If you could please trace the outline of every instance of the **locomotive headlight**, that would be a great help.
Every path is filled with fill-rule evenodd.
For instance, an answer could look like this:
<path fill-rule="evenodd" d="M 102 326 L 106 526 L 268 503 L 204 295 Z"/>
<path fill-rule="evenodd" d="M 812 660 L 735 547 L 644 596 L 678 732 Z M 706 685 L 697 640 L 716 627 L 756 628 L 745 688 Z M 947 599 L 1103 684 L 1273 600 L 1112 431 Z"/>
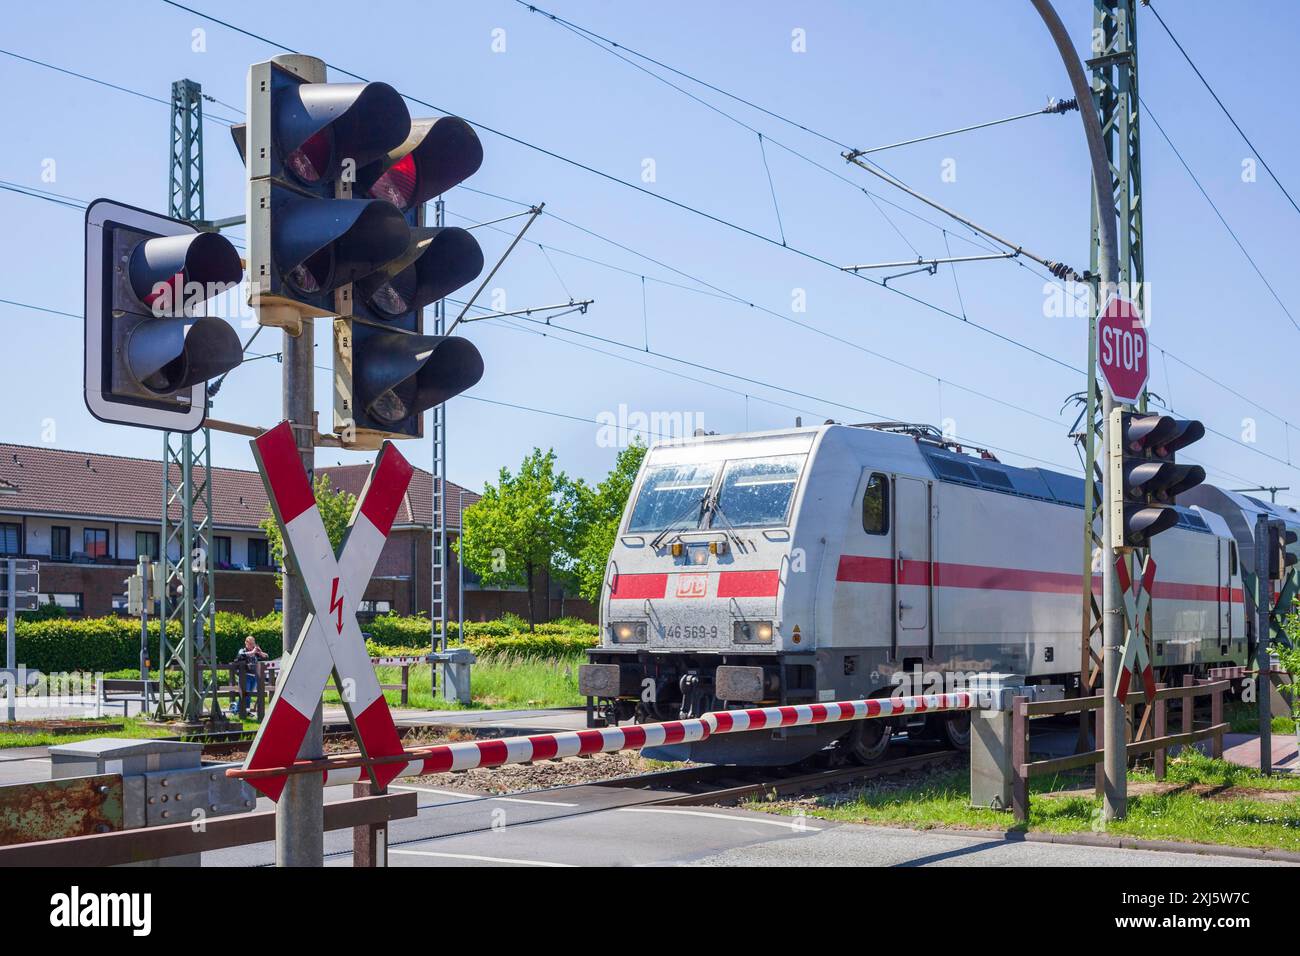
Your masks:
<path fill-rule="evenodd" d="M 618 644 L 642 644 L 647 642 L 647 624 L 643 621 L 638 622 L 615 622 L 610 625 L 612 642 Z"/>
<path fill-rule="evenodd" d="M 774 624 L 769 621 L 736 621 L 733 626 L 733 642 L 739 644 L 772 644 L 774 636 Z"/>

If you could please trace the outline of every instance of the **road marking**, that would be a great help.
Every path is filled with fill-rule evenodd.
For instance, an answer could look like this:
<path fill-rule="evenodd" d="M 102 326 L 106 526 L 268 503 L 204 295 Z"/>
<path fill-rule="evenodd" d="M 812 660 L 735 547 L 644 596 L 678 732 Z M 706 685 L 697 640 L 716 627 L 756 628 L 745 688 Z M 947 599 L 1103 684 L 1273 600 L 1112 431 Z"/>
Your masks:
<path fill-rule="evenodd" d="M 523 804 L 532 804 L 564 808 L 576 808 L 581 804 L 521 798 L 507 797 L 491 797 L 487 799 L 499 802 L 507 802 Z"/>
<path fill-rule="evenodd" d="M 769 819 L 762 817 L 751 817 L 705 811 L 663 807 L 621 807 L 616 809 L 620 812 L 676 814 L 703 817 L 711 819 L 763 824 L 800 831 L 817 832 L 824 828 L 810 826 L 799 821 L 803 818 L 792 817 L 787 819 Z"/>
<path fill-rule="evenodd" d="M 388 789 L 393 790 L 411 791 L 431 794 L 435 795 L 453 797 L 465 800 L 477 800 L 482 799 L 480 796 L 476 795 L 417 786 L 405 785 L 390 785 Z"/>
<path fill-rule="evenodd" d="M 478 855 L 416 850 L 389 849 L 390 856 L 402 854 L 493 863 L 529 866 L 552 867 L 571 867 L 575 865 L 565 863 L 502 858 Z"/>

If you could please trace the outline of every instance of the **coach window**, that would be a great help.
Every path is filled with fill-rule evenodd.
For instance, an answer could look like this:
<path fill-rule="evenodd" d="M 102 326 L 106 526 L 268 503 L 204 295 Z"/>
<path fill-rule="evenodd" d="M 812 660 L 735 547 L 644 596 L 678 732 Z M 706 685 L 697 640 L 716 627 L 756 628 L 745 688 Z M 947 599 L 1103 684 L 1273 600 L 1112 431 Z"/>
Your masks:
<path fill-rule="evenodd" d="M 867 534 L 880 535 L 886 534 L 889 529 L 889 481 L 887 476 L 874 472 L 870 477 L 863 495 L 862 512 L 863 529 Z"/>

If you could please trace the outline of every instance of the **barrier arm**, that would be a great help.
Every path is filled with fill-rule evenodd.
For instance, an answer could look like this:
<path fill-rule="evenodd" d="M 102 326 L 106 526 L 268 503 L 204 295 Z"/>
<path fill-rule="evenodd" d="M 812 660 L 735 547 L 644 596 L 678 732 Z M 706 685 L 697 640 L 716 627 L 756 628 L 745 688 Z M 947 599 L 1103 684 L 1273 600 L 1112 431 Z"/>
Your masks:
<path fill-rule="evenodd" d="M 401 754 L 367 757 L 359 754 L 295 762 L 285 766 L 227 769 L 226 776 L 252 781 L 265 776 L 304 773 L 322 773 L 326 786 L 356 783 L 364 779 L 368 767 L 396 764 L 403 765 L 392 777 L 406 777 L 490 767 L 598 753 L 622 751 L 701 741 L 712 735 L 935 712 L 969 710 L 979 706 L 977 692 L 963 691 L 951 693 L 883 698 L 711 712 L 694 719 L 438 745 L 406 749 Z"/>

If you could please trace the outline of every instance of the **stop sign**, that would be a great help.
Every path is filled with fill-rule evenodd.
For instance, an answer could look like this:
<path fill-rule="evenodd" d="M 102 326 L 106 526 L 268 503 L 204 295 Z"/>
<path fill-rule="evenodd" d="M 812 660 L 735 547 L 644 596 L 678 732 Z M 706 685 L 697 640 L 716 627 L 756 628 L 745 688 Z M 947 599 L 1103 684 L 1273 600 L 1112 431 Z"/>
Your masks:
<path fill-rule="evenodd" d="M 1144 322 L 1133 302 L 1112 293 L 1103 308 L 1098 320 L 1098 362 L 1100 370 L 1115 401 L 1127 404 L 1137 404 L 1149 373 L 1149 344 Z"/>

